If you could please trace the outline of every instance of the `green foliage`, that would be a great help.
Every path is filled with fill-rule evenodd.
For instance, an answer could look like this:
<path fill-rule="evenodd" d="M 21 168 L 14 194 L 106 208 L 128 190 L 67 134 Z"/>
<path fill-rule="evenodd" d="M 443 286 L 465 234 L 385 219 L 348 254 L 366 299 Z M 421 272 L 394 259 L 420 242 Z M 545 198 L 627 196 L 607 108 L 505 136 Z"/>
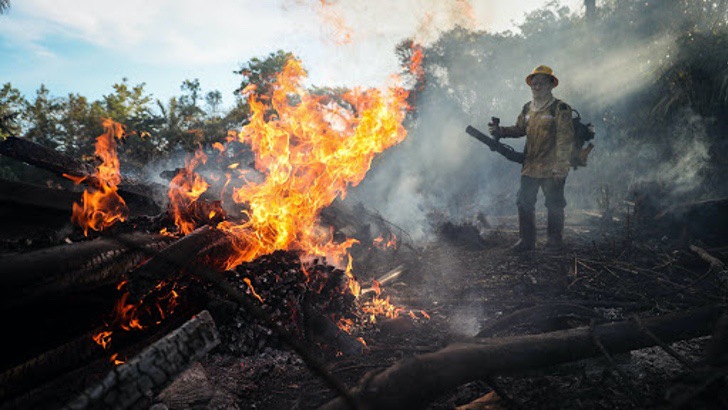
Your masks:
<path fill-rule="evenodd" d="M 283 68 L 288 60 L 294 57 L 292 53 L 279 50 L 277 52 L 271 53 L 265 58 L 253 58 L 248 62 L 242 65 L 239 70 L 234 71 L 234 73 L 243 76 L 241 84 L 235 91 L 236 95 L 241 93 L 249 86 L 254 84 L 257 88 L 257 92 L 261 94 L 269 94 L 271 85 L 275 81 L 275 77 Z"/>
<path fill-rule="evenodd" d="M 143 122 L 151 117 L 151 113 L 148 106 L 151 101 L 151 96 L 146 95 L 144 89 L 144 83 L 133 86 L 129 86 L 127 78 L 123 78 L 121 83 L 113 84 L 114 93 L 103 96 L 103 109 L 105 114 L 110 118 L 118 122 L 126 121 L 132 123 Z"/>
<path fill-rule="evenodd" d="M 22 112 L 27 103 L 20 92 L 9 83 L 5 83 L 0 90 L 0 141 L 12 135 L 18 135 L 20 131 L 20 126 L 18 122 L 18 118 Z"/>
<path fill-rule="evenodd" d="M 63 109 L 63 99 L 56 97 L 52 97 L 45 85 L 41 85 L 37 92 L 34 100 L 26 103 L 23 114 L 23 120 L 27 127 L 25 137 L 36 143 L 55 149 L 63 149 L 63 143 L 61 136 L 60 120 Z"/>

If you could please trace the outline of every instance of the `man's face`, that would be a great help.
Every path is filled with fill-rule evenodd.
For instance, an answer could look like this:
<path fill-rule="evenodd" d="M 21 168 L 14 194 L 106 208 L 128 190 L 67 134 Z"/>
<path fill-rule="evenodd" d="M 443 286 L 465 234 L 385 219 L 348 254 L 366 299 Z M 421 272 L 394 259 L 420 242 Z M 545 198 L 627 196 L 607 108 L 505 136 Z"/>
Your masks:
<path fill-rule="evenodd" d="M 531 78 L 530 86 L 534 97 L 543 97 L 549 95 L 554 87 L 551 77 L 544 74 L 538 74 Z"/>

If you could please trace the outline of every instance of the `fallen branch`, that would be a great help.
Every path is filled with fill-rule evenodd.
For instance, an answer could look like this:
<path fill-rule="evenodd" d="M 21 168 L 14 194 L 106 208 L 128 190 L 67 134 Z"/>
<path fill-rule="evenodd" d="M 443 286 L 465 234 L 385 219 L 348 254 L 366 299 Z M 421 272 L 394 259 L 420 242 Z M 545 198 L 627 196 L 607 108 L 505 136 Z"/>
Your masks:
<path fill-rule="evenodd" d="M 598 356 L 603 354 L 593 340 L 597 337 L 604 348 L 613 353 L 625 352 L 655 345 L 655 341 L 649 337 L 631 321 L 623 321 L 596 326 L 592 329 L 585 327 L 541 334 L 487 339 L 476 339 L 469 343 L 454 344 L 439 351 L 401 362 L 378 374 L 366 376 L 350 393 L 362 408 L 379 409 L 402 409 L 405 402 L 407 408 L 422 408 L 439 396 L 467 382 L 501 374 L 514 374 L 525 371 Z M 709 306 L 692 311 L 670 314 L 643 320 L 643 326 L 665 343 L 688 339 L 710 334 L 721 310 L 719 306 Z M 322 406 L 322 410 L 345 409 L 346 405 L 343 399 L 338 398 Z"/>

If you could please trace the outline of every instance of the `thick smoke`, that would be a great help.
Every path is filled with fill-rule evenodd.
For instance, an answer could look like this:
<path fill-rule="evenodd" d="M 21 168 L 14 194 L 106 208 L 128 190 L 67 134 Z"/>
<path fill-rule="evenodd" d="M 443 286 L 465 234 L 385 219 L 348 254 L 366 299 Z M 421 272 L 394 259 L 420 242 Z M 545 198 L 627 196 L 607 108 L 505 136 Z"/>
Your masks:
<path fill-rule="evenodd" d="M 656 76 L 670 64 L 677 48 L 669 28 L 631 31 L 612 21 L 590 24 L 582 20 L 578 23 L 554 18 L 550 25 L 524 24 L 522 36 L 499 35 L 456 28 L 444 33 L 426 47 L 426 76 L 424 89 L 416 98 L 416 116 L 408 126 L 409 135 L 401 145 L 391 149 L 375 162 L 366 179 L 351 192 L 347 200 L 362 202 L 418 239 L 428 239 L 434 215 L 458 223 L 473 221 L 477 217 L 516 213 L 515 198 L 520 176 L 520 165 L 508 161 L 465 133 L 468 124 L 486 133 L 491 116 L 500 117 L 503 125 L 513 125 L 523 105 L 530 100 L 530 91 L 524 80 L 534 67 L 543 64 L 551 66 L 561 81 L 553 94 L 568 103 L 581 114 L 583 121 L 594 123 L 597 132 L 588 166 L 571 172 L 567 181 L 567 212 L 580 208 L 597 209 L 604 206 L 603 192 L 611 192 L 610 207 L 621 207 L 630 186 L 646 181 L 656 181 L 669 187 L 670 201 L 698 196 L 709 157 L 705 123 L 711 121 L 688 111 L 680 112 L 669 127 L 653 130 L 665 136 L 629 136 L 625 130 L 634 127 L 635 113 L 648 108 L 643 105 Z M 504 141 L 520 151 L 525 140 L 521 139 Z M 543 197 L 540 193 L 536 210 L 543 210 Z M 552 15 L 567 13 L 562 9 L 555 8 Z"/>

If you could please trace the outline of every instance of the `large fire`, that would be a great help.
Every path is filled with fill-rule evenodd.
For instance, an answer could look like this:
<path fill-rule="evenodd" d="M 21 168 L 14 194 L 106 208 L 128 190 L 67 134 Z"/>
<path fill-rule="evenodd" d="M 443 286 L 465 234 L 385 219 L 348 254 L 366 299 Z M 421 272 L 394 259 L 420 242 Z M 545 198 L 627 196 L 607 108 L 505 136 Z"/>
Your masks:
<path fill-rule="evenodd" d="M 251 110 L 249 121 L 240 131 L 231 133 L 228 142 L 236 141 L 247 145 L 255 156 L 254 170 L 242 171 L 236 169 L 241 161 L 233 163 L 226 172 L 235 172 L 240 176 L 234 181 L 229 173 L 226 187 L 232 188 L 232 198 L 243 211 L 236 215 L 225 214 L 215 226 L 230 235 L 235 252 L 223 265 L 228 269 L 278 250 L 295 250 L 311 256 L 322 257 L 341 268 L 345 263 L 349 289 L 355 297 L 361 296 L 361 287 L 352 274 L 352 261 L 347 250 L 357 241 L 353 239 L 335 242 L 330 228 L 319 225 L 319 212 L 338 198 L 344 199 L 348 187 L 355 186 L 363 180 L 375 156 L 406 138 L 406 131 L 402 123 L 409 108 L 407 102 L 409 92 L 402 87 L 392 86 L 386 89 L 354 89 L 336 97 L 311 94 L 301 84 L 307 75 L 299 60 L 291 58 L 277 76 L 269 95 L 261 95 L 253 88 L 245 90 Z M 212 209 L 197 204 L 210 185 L 195 169 L 208 158 L 199 150 L 171 182 L 168 195 L 177 230 L 166 234 L 185 235 L 202 225 L 210 224 L 213 217 L 224 212 L 222 208 Z M 373 319 L 375 315 L 394 317 L 402 310 L 391 305 L 387 299 L 380 299 L 376 296 L 364 306 L 363 311 Z M 106 124 L 108 137 L 98 139 L 97 152 L 115 149 L 111 132 L 118 130 Z M 118 159 L 113 155 L 115 173 L 106 185 L 114 194 L 118 180 Z M 418 74 L 422 54 L 415 53 L 412 69 Z M 125 313 L 127 325 L 134 323 L 130 308 Z M 223 154 L 227 148 L 218 142 L 213 148 Z M 248 282 L 253 295 L 263 302 Z M 102 338 L 107 345 L 110 334 Z M 74 220 L 81 221 L 74 211 Z"/>
<path fill-rule="evenodd" d="M 277 78 L 269 102 L 254 93 L 250 94 L 249 101 L 252 113 L 249 124 L 244 127 L 236 137 L 242 143 L 249 144 L 255 155 L 255 169 L 265 176 L 261 181 L 250 181 L 234 191 L 233 199 L 248 206 L 243 224 L 225 220 L 217 226 L 235 236 L 237 253 L 228 263 L 229 268 L 276 250 L 299 249 L 314 255 L 325 255 L 336 265 L 344 262 L 347 248 L 354 242 L 332 243 L 328 229 L 319 227 L 317 222 L 319 211 L 333 202 L 338 197 L 345 198 L 347 186 L 355 186 L 363 179 L 375 155 L 402 141 L 407 133 L 401 122 L 406 114 L 406 100 L 408 93 L 400 88 L 391 88 L 385 91 L 373 90 L 353 90 L 341 96 L 347 107 L 337 103 L 334 99 L 310 94 L 300 85 L 306 74 L 299 61 L 291 58 Z"/>

